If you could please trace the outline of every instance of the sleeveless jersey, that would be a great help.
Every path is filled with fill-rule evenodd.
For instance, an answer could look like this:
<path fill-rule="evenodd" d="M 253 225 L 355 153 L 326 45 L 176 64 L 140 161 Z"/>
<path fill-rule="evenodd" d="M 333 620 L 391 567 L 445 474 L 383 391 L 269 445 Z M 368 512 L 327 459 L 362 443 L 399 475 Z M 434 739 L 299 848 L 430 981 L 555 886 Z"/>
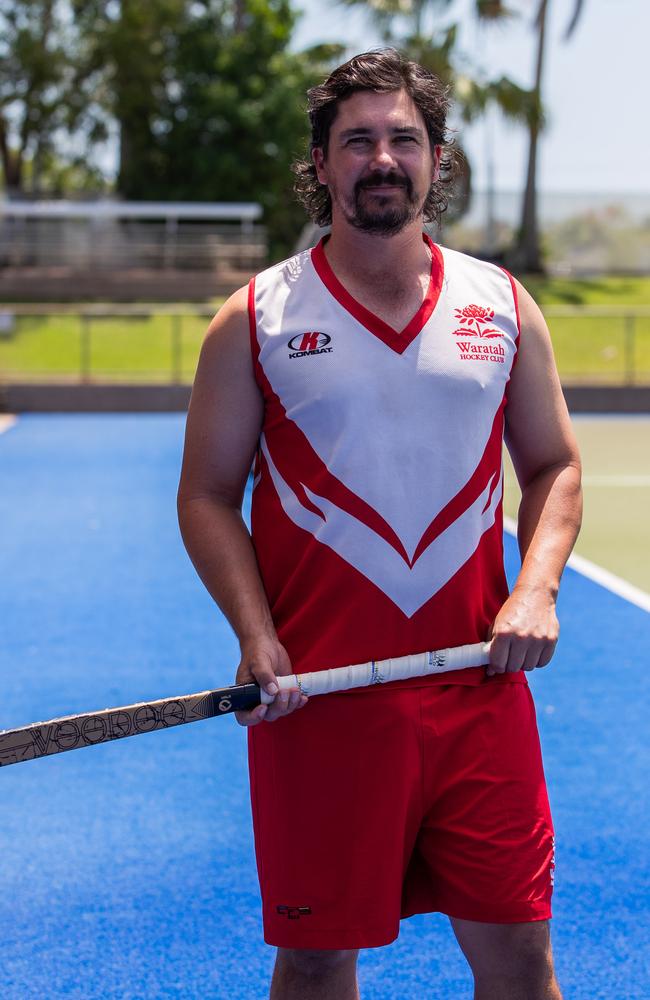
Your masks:
<path fill-rule="evenodd" d="M 432 253 L 431 281 L 422 305 L 403 331 L 396 331 L 349 295 L 330 268 L 322 243 L 260 273 L 249 285 L 249 314 L 254 370 L 264 401 L 263 426 L 256 460 L 251 519 L 253 544 L 276 628 L 297 673 L 485 640 L 489 627 L 508 594 L 503 564 L 502 521 L 502 443 L 507 386 L 518 349 L 519 321 L 514 282 L 504 270 L 434 244 L 425 236 Z M 482 667 L 424 679 L 418 683 L 480 683 L 485 675 Z M 521 673 L 502 676 L 525 680 Z"/>

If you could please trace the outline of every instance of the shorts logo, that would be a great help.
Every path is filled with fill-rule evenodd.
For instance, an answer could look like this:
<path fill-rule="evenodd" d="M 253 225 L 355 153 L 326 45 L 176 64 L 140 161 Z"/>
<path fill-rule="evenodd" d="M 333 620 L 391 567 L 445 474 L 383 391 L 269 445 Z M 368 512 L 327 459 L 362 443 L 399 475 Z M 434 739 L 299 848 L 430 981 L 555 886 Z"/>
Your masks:
<path fill-rule="evenodd" d="M 276 912 L 280 915 L 284 916 L 286 915 L 288 919 L 293 920 L 299 919 L 302 916 L 312 914 L 311 907 L 305 906 L 298 907 L 283 905 L 278 905 L 276 908 Z"/>
<path fill-rule="evenodd" d="M 323 332 L 315 331 L 310 331 L 294 336 L 287 344 L 290 352 L 289 357 L 293 358 L 330 353 L 334 349 L 328 346 L 331 341 L 331 337 Z"/>
<path fill-rule="evenodd" d="M 551 847 L 552 851 L 549 868 L 550 872 L 550 884 L 553 888 L 555 881 L 556 853 L 555 837 L 553 835 L 551 842 Z"/>
<path fill-rule="evenodd" d="M 460 322 L 460 327 L 453 331 L 455 336 L 468 338 L 491 339 L 503 337 L 503 332 L 489 325 L 494 320 L 494 310 L 487 307 L 471 304 L 463 308 L 455 308 L 456 319 Z M 505 351 L 501 344 L 480 344 L 467 340 L 457 342 L 460 353 L 460 359 L 501 363 L 505 363 Z"/>

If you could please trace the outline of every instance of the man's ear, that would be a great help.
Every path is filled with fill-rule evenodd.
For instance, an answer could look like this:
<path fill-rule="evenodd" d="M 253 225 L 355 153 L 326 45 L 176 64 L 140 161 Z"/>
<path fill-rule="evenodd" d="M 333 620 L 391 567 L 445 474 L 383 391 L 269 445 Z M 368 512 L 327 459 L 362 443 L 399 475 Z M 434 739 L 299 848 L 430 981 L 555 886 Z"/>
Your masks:
<path fill-rule="evenodd" d="M 442 155 L 442 146 L 437 144 L 434 148 L 433 163 L 432 180 L 437 182 L 440 178 L 440 167 Z"/>
<path fill-rule="evenodd" d="M 311 152 L 311 157 L 315 167 L 318 180 L 322 185 L 327 185 L 327 174 L 325 164 L 325 157 L 321 147 L 315 147 Z"/>

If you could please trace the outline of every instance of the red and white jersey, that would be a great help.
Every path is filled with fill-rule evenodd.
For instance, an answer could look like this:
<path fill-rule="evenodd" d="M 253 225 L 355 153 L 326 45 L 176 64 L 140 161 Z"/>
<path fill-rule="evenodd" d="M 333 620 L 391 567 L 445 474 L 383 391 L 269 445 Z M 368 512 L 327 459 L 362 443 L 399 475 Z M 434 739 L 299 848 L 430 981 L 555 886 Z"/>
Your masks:
<path fill-rule="evenodd" d="M 259 274 L 250 284 L 249 309 L 254 369 L 265 403 L 252 500 L 252 535 L 260 570 L 278 633 L 297 671 L 308 671 L 484 640 L 497 612 L 507 595 L 502 546 L 502 439 L 507 386 L 517 352 L 519 327 L 516 297 L 511 277 L 502 269 L 433 244 L 425 237 L 432 252 L 431 282 L 425 300 L 405 329 L 398 333 L 353 298 L 332 273 L 322 243 Z M 476 684 L 484 671 L 454 673 L 453 678 Z M 450 682 L 450 674 L 421 683 Z"/>

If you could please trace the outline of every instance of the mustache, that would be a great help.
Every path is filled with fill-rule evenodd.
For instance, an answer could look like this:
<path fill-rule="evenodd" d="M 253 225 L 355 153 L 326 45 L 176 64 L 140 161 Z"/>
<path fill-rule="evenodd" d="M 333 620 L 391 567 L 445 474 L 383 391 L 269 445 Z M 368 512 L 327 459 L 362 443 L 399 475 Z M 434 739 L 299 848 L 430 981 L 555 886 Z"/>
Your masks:
<path fill-rule="evenodd" d="M 398 174 L 392 171 L 386 174 L 376 171 L 356 183 L 356 187 L 358 191 L 360 190 L 388 185 L 403 187 L 410 193 L 412 188 L 411 182 L 409 178 Z"/>

